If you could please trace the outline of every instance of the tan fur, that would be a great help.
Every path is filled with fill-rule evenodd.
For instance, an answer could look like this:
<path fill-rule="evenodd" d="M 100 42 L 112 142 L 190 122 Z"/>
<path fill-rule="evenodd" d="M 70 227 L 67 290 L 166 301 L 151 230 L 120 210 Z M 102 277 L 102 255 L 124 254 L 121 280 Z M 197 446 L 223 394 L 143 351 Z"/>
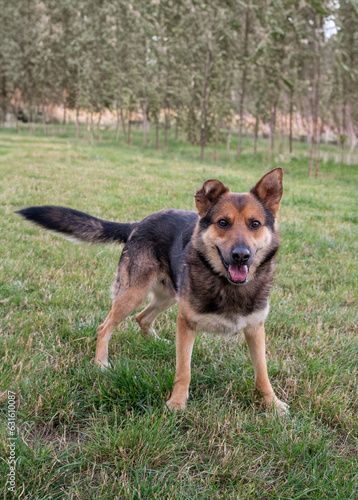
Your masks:
<path fill-rule="evenodd" d="M 167 402 L 168 409 L 183 409 L 185 408 L 189 393 L 189 387 L 191 376 L 191 359 L 196 331 L 191 327 L 191 323 L 179 312 L 177 322 L 176 353 L 176 370 L 173 389 L 171 397 Z"/>
<path fill-rule="evenodd" d="M 96 364 L 101 367 L 105 367 L 108 366 L 108 345 L 112 334 L 116 326 L 121 322 L 146 299 L 150 290 L 149 289 L 132 287 L 123 294 L 115 297 L 112 308 L 105 321 L 99 328 L 98 331 L 97 345 L 95 359 Z"/>
<path fill-rule="evenodd" d="M 265 350 L 265 334 L 264 323 L 262 322 L 257 325 L 248 325 L 244 330 L 245 337 L 247 342 L 252 362 L 254 367 L 255 379 L 255 383 L 257 388 L 263 397 L 266 404 L 270 405 L 271 403 L 278 410 L 284 414 L 287 410 L 287 405 L 278 399 L 273 390 L 268 377 Z"/>

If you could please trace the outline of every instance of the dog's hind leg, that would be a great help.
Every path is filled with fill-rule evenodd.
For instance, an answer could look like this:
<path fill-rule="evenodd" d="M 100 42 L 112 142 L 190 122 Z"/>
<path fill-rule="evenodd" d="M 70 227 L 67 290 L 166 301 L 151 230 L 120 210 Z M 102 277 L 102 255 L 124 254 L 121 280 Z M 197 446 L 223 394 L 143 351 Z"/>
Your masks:
<path fill-rule="evenodd" d="M 98 332 L 97 345 L 95 359 L 96 364 L 102 368 L 108 366 L 108 345 L 112 334 L 116 326 L 135 310 L 146 298 L 150 290 L 150 285 L 141 287 L 135 286 L 130 287 L 123 293 L 117 295 L 114 299 L 113 305 L 104 323 L 99 327 Z"/>
<path fill-rule="evenodd" d="M 153 290 L 153 297 L 149 305 L 142 311 L 136 315 L 136 319 L 142 331 L 146 337 L 157 337 L 156 333 L 152 326 L 155 319 L 160 313 L 166 310 L 176 303 L 177 301 L 174 290 L 172 290 L 163 286 L 164 287 L 158 287 Z"/>

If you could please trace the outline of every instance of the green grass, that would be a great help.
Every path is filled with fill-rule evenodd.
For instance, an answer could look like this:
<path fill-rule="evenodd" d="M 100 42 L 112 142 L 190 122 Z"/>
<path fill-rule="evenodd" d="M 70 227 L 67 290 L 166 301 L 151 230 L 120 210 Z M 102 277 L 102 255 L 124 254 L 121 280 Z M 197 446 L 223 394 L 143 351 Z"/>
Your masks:
<path fill-rule="evenodd" d="M 7 389 L 17 393 L 16 498 L 33 499 L 262 499 L 356 499 L 358 495 L 357 430 L 358 344 L 357 340 L 358 166 L 322 162 L 318 179 L 309 179 L 305 145 L 297 145 L 294 155 L 282 164 L 278 153 L 272 166 L 283 165 L 285 189 L 280 215 L 282 243 L 267 329 L 267 354 L 270 379 L 279 397 L 291 405 L 291 416 L 282 419 L 264 408 L 254 388 L 253 369 L 241 335 L 227 339 L 210 335 L 198 336 L 193 353 L 191 395 L 186 412 L 172 415 L 163 410 L 174 380 L 176 307 L 158 318 L 156 328 L 164 340 L 156 342 L 143 338 L 131 316 L 114 333 L 109 349 L 114 368 L 102 374 L 93 364 L 97 327 L 105 318 L 111 304 L 109 289 L 114 278 L 121 247 L 76 245 L 27 224 L 12 212 L 28 205 L 62 204 L 111 220 L 135 221 L 154 211 L 170 207 L 194 209 L 193 194 L 208 177 L 219 177 L 235 191 L 247 191 L 268 169 L 264 140 L 256 159 L 251 155 L 252 143 L 246 138 L 241 161 L 221 147 L 219 161 L 199 161 L 198 149 L 172 139 L 168 152 L 140 148 L 141 136 L 135 133 L 133 147 L 114 141 L 111 131 L 103 131 L 102 143 L 74 142 L 71 130 L 52 137 L 43 135 L 40 128 L 36 135 L 0 131 L 0 219 L 1 423 L 0 434 L 1 458 L 0 464 L 3 498 L 11 498 L 4 488 L 8 466 Z"/>

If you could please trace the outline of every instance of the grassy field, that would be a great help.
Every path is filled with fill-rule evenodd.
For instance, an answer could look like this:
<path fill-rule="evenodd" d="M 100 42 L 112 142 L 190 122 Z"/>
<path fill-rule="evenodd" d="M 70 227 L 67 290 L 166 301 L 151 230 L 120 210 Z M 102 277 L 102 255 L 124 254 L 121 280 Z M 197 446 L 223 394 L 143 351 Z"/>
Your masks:
<path fill-rule="evenodd" d="M 191 396 L 185 413 L 171 414 L 163 411 L 174 377 L 176 307 L 158 318 L 156 328 L 165 341 L 152 342 L 141 335 L 132 316 L 115 331 L 109 349 L 114 368 L 102 374 L 93 364 L 97 326 L 104 320 L 111 304 L 109 289 L 114 278 L 121 247 L 76 245 L 31 226 L 14 214 L 14 210 L 30 205 L 53 204 L 69 206 L 109 220 L 134 221 L 163 208 L 194 209 L 193 194 L 207 177 L 221 178 L 233 191 L 247 191 L 269 168 L 263 149 L 255 159 L 251 153 L 252 143 L 245 139 L 242 160 L 221 150 L 219 162 L 198 161 L 198 150 L 183 143 L 171 143 L 168 152 L 139 148 L 140 136 L 135 134 L 133 147 L 115 143 L 107 132 L 100 143 L 75 142 L 68 133 L 51 137 L 0 131 L 0 253 L 1 405 L 1 498 L 44 499 L 288 499 L 356 499 L 358 495 L 358 402 L 357 277 L 358 233 L 358 165 L 322 164 L 318 179 L 309 179 L 305 145 L 298 145 L 292 158 L 278 157 L 271 167 L 283 165 L 285 190 L 280 215 L 282 242 L 267 328 L 268 374 L 279 398 L 290 404 L 290 416 L 281 418 L 264 408 L 254 388 L 253 369 L 241 334 L 227 339 L 211 335 L 198 335 L 193 354 Z M 16 392 L 16 494 L 7 492 L 6 480 L 9 469 L 8 391 Z"/>

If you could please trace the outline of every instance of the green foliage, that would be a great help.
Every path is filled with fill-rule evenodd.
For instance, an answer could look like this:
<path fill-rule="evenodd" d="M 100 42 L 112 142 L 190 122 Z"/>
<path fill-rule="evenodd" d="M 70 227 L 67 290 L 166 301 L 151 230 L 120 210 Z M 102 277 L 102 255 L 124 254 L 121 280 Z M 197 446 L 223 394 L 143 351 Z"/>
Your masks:
<path fill-rule="evenodd" d="M 272 135 L 272 147 L 278 111 L 283 116 L 293 112 L 304 116 L 306 131 L 312 142 L 318 142 L 324 127 L 329 127 L 337 136 L 346 134 L 352 150 L 357 142 L 357 96 L 358 40 L 356 33 L 356 2 L 331 2 L 324 0 L 293 2 L 289 0 L 249 1 L 189 0 L 171 1 L 77 0 L 10 1 L 0 0 L 0 93 L 2 122 L 10 111 L 17 117 L 23 110 L 31 124 L 41 119 L 46 127 L 53 105 L 64 106 L 64 123 L 67 108 L 88 113 L 88 125 L 92 133 L 95 113 L 100 136 L 100 121 L 105 110 L 112 110 L 117 116 L 117 139 L 122 121 L 123 134 L 128 143 L 132 142 L 132 122 L 143 121 L 144 130 L 143 145 L 147 142 L 148 120 L 165 128 L 164 149 L 168 147 L 169 129 L 175 124 L 177 134 L 183 130 L 192 144 L 201 144 L 203 152 L 205 146 L 220 141 L 220 129 L 227 129 L 226 139 L 229 145 L 231 129 L 239 125 L 240 145 L 242 125 L 249 112 Z M 333 22 L 336 33 L 329 37 L 327 21 Z"/>

